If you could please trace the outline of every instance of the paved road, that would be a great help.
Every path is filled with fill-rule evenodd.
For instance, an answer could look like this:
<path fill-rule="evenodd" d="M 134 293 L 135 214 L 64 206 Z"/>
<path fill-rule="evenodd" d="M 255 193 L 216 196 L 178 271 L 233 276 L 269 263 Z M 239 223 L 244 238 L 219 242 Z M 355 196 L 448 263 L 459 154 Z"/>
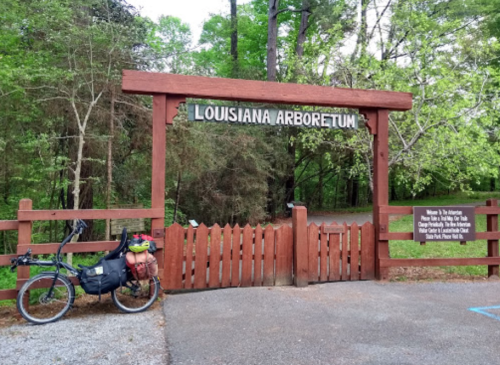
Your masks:
<path fill-rule="evenodd" d="M 470 307 L 500 306 L 500 282 L 468 283 L 403 283 L 353 282 L 314 285 L 306 288 L 283 287 L 265 288 L 239 288 L 171 295 L 165 300 L 166 334 L 172 364 L 347 364 L 446 364 L 500 364 L 500 347 L 497 342 L 500 331 L 500 309 L 486 309 L 484 314 L 471 311 Z"/>

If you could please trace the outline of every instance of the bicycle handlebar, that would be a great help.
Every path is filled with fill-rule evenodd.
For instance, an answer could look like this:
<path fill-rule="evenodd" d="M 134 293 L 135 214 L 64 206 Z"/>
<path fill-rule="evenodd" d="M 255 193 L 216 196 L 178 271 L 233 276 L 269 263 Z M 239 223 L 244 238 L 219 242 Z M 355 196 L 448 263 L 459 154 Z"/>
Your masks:
<path fill-rule="evenodd" d="M 61 243 L 56 254 L 56 261 L 50 262 L 40 262 L 37 260 L 31 260 L 31 254 L 32 250 L 30 249 L 23 255 L 19 256 L 16 258 L 11 258 L 11 270 L 13 273 L 17 266 L 23 266 L 35 264 L 41 264 L 45 265 L 60 262 L 62 261 L 60 256 L 63 246 L 67 243 L 73 238 L 75 234 L 81 234 L 84 229 L 88 227 L 84 221 L 80 219 L 76 219 L 74 228 L 70 233 Z"/>

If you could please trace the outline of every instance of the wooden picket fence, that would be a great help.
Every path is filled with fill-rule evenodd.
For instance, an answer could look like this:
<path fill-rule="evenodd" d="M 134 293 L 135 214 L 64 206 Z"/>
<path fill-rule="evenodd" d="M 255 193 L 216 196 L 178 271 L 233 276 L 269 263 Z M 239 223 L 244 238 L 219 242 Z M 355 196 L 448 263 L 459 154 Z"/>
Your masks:
<path fill-rule="evenodd" d="M 255 229 L 248 225 L 241 229 L 238 224 L 232 228 L 227 224 L 223 229 L 217 224 L 210 228 L 202 224 L 195 229 L 191 226 L 184 228 L 177 223 L 165 229 L 165 274 L 163 284 L 165 289 L 193 289 L 285 285 L 291 285 L 293 277 L 293 242 L 292 227 L 285 225 L 275 230 L 271 225 L 263 229 L 259 224 Z"/>
<path fill-rule="evenodd" d="M 367 222 L 360 227 L 354 222 L 350 227 L 345 223 L 339 226 L 334 222 L 329 225 L 323 223 L 320 227 L 313 223 L 308 228 L 309 270 L 309 282 L 346 281 L 367 280 L 374 279 L 375 264 L 374 245 L 374 233 L 373 224 Z M 329 229 L 329 227 L 337 229 Z"/>

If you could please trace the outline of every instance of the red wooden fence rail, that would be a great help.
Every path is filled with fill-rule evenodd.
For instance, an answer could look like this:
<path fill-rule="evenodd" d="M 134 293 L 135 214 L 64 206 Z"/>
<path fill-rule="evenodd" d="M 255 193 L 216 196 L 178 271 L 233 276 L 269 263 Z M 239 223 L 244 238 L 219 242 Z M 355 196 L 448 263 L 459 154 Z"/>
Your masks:
<path fill-rule="evenodd" d="M 0 231 L 14 230 L 18 230 L 18 241 L 16 249 L 16 254 L 10 255 L 0 255 L 0 266 L 10 266 L 10 259 L 26 253 L 28 249 L 32 249 L 32 254 L 36 255 L 56 253 L 61 243 L 31 244 L 32 226 L 33 221 L 42 220 L 71 220 L 76 218 L 83 219 L 107 219 L 140 218 L 163 219 L 164 215 L 164 210 L 160 208 L 146 209 L 124 209 L 102 210 L 32 210 L 32 201 L 28 199 L 24 199 L 19 202 L 18 220 L 0 221 Z M 101 241 L 97 242 L 70 243 L 66 244 L 62 252 L 84 253 L 104 251 L 109 251 L 115 249 L 119 243 L 118 241 Z M 17 298 L 17 292 L 30 276 L 30 267 L 17 267 L 17 280 L 15 289 L 0 290 L 0 300 L 13 299 Z M 160 275 L 163 275 L 163 249 L 164 245 L 163 238 L 155 238 L 158 249 L 156 256 L 162 259 L 158 260 L 160 267 Z M 78 286 L 78 279 L 72 278 L 73 282 Z"/>

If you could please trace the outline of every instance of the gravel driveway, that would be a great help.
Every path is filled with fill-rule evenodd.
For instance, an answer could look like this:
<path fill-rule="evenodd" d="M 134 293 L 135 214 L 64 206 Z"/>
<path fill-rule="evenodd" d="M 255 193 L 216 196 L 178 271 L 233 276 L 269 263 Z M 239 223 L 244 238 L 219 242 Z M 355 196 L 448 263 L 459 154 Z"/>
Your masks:
<path fill-rule="evenodd" d="M 84 365 L 96 364 L 103 365 L 128 365 L 134 364 L 161 365 L 168 364 L 168 353 L 164 334 L 165 320 L 159 302 L 154 308 L 142 313 L 134 314 L 122 314 L 110 304 L 105 302 L 92 305 L 84 310 L 85 313 L 69 313 L 57 322 L 38 326 L 24 323 L 0 329 L 1 357 L 0 363 L 4 364 L 43 365 L 49 364 Z M 78 312 L 78 308 L 71 311 Z"/>
<path fill-rule="evenodd" d="M 172 364 L 287 364 L 398 364 L 440 364 L 447 365 L 500 364 L 500 351 L 497 340 L 500 333 L 500 282 L 470 283 L 403 283 L 347 282 L 312 285 L 306 288 L 285 287 L 263 288 L 239 288 L 174 295 L 169 296 L 164 304 L 167 323 L 166 332 Z M 470 307 L 491 307 L 482 313 L 473 312 Z"/>

